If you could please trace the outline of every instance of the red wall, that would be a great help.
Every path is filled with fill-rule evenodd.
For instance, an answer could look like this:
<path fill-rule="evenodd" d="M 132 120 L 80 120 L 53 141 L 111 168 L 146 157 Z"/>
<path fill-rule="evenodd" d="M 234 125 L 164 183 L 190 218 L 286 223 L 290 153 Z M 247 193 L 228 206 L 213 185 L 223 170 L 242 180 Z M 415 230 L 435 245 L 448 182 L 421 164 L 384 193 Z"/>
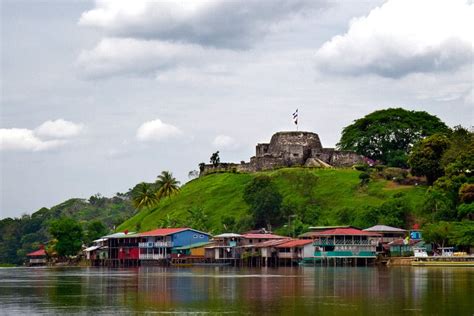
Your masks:
<path fill-rule="evenodd" d="M 136 248 L 120 248 L 118 254 L 118 259 L 139 259 L 139 249 L 138 247 Z"/>

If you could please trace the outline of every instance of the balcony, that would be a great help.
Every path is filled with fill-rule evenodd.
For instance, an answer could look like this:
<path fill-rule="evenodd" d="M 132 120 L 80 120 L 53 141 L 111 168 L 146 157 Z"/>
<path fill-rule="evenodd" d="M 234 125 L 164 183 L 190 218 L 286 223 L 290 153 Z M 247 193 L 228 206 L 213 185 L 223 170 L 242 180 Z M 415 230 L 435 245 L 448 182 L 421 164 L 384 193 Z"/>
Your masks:
<path fill-rule="evenodd" d="M 377 241 L 371 240 L 349 240 L 351 239 L 345 240 L 338 240 L 330 239 L 326 240 L 322 239 L 323 240 L 315 240 L 314 243 L 315 246 L 324 246 L 345 245 L 376 245 Z"/>
<path fill-rule="evenodd" d="M 161 241 L 157 242 L 140 242 L 139 244 L 139 248 L 169 248 L 173 247 L 173 242 L 165 241 Z"/>
<path fill-rule="evenodd" d="M 167 259 L 167 255 L 163 254 L 140 254 L 139 257 L 140 260 L 160 260 Z"/>

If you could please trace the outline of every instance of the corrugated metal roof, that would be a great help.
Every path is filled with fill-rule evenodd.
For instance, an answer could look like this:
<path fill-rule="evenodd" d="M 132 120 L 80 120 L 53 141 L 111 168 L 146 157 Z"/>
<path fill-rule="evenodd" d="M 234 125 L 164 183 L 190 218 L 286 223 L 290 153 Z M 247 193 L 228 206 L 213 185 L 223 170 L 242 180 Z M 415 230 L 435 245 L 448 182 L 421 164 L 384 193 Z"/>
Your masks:
<path fill-rule="evenodd" d="M 117 233 L 112 234 L 105 236 L 104 235 L 101 239 L 119 238 L 124 238 L 135 237 L 139 237 L 137 236 L 139 235 L 134 232 L 129 232 L 127 233 L 123 232 L 119 232 Z"/>
<path fill-rule="evenodd" d="M 359 229 L 353 228 L 337 228 L 333 229 L 330 229 L 322 231 L 312 232 L 311 236 L 313 237 L 324 236 L 335 236 L 339 235 L 360 236 L 381 236 L 380 234 L 371 232 L 367 232 Z"/>
<path fill-rule="evenodd" d="M 190 229 L 188 228 L 161 228 L 141 233 L 138 234 L 142 237 L 145 236 L 165 236 L 173 234 L 179 232 L 184 231 Z"/>
<path fill-rule="evenodd" d="M 250 239 L 279 239 L 288 238 L 290 237 L 276 235 L 272 234 L 266 234 L 252 233 L 248 233 L 250 234 L 246 234 L 242 235 L 243 238 Z"/>
<path fill-rule="evenodd" d="M 46 254 L 45 250 L 44 249 L 41 249 L 37 250 L 27 254 L 27 256 L 45 256 Z"/>
<path fill-rule="evenodd" d="M 313 242 L 310 240 L 304 240 L 298 239 L 296 240 L 291 240 L 282 244 L 280 244 L 275 248 L 289 248 L 301 246 L 308 245 L 306 244 L 310 244 Z"/>
<path fill-rule="evenodd" d="M 406 232 L 406 230 L 399 228 L 389 226 L 385 225 L 377 225 L 364 229 L 364 231 L 375 232 Z"/>
<path fill-rule="evenodd" d="M 275 239 L 251 245 L 246 245 L 248 246 L 252 246 L 255 248 L 260 248 L 273 247 L 286 242 L 290 239 L 288 238 L 284 238 L 286 239 L 279 239 L 275 240 Z"/>
<path fill-rule="evenodd" d="M 214 236 L 214 238 L 237 238 L 242 237 L 242 235 L 233 233 L 225 233 L 218 235 Z"/>
<path fill-rule="evenodd" d="M 203 247 L 208 245 L 213 244 L 210 242 L 198 242 L 200 243 L 196 243 L 185 246 L 177 247 L 173 248 L 176 250 L 185 250 L 190 249 Z"/>

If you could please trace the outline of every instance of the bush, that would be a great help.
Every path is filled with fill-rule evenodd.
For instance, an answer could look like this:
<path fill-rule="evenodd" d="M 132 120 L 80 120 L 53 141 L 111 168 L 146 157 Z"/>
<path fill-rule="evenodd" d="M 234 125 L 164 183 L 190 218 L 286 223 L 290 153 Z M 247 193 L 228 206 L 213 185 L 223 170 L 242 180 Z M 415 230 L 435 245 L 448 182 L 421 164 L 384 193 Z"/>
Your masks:
<path fill-rule="evenodd" d="M 355 169 L 359 171 L 364 171 L 364 172 L 368 171 L 369 167 L 367 164 L 356 164 L 355 166 L 354 164 L 354 169 Z"/>
<path fill-rule="evenodd" d="M 406 178 L 408 174 L 408 171 L 405 169 L 392 167 L 388 167 L 384 169 L 382 173 L 383 177 L 388 180 L 399 181 Z"/>
<path fill-rule="evenodd" d="M 362 186 L 367 185 L 369 183 L 370 179 L 370 174 L 369 174 L 366 172 L 361 172 L 363 173 L 359 174 L 360 184 Z"/>

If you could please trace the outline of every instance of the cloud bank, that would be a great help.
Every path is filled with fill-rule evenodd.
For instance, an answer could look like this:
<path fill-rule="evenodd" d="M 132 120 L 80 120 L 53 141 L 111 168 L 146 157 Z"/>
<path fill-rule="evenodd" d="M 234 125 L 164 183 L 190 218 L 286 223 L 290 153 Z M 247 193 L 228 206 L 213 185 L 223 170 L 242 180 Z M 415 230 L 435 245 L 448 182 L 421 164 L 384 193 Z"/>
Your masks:
<path fill-rule="evenodd" d="M 236 52 L 253 48 L 284 21 L 300 15 L 307 14 L 311 11 L 328 7 L 327 0 L 285 0 L 263 1 L 256 0 L 236 1 L 220 1 L 214 0 L 196 1 L 192 0 L 176 1 L 148 1 L 144 0 L 130 1 L 103 0 L 96 1 L 94 9 L 82 13 L 78 25 L 96 28 L 104 32 L 104 36 L 94 48 L 81 52 L 77 61 L 78 67 L 85 78 L 103 78 L 117 76 L 153 76 L 170 68 L 183 67 L 202 67 L 235 57 Z"/>
<path fill-rule="evenodd" d="M 60 119 L 52 121 L 46 121 L 34 130 L 22 128 L 4 128 L 0 129 L 0 150 L 5 151 L 28 151 L 35 152 L 51 150 L 62 146 L 68 143 L 67 139 L 79 135 L 83 129 L 83 125 Z"/>
<path fill-rule="evenodd" d="M 338 35 L 322 45 L 316 54 L 316 64 L 318 69 L 323 72 L 346 75 L 352 75 L 375 74 L 383 77 L 396 78 L 402 77 L 412 73 L 423 73 L 452 71 L 456 70 L 464 65 L 472 63 L 474 18 L 474 4 L 461 0 L 446 1 L 438 0 L 391 0 L 373 10 L 365 17 L 353 19 L 347 32 L 343 35 Z"/>
<path fill-rule="evenodd" d="M 239 148 L 240 146 L 238 142 L 233 138 L 229 136 L 225 135 L 219 135 L 214 138 L 212 145 L 216 148 L 220 150 L 234 150 Z"/>

